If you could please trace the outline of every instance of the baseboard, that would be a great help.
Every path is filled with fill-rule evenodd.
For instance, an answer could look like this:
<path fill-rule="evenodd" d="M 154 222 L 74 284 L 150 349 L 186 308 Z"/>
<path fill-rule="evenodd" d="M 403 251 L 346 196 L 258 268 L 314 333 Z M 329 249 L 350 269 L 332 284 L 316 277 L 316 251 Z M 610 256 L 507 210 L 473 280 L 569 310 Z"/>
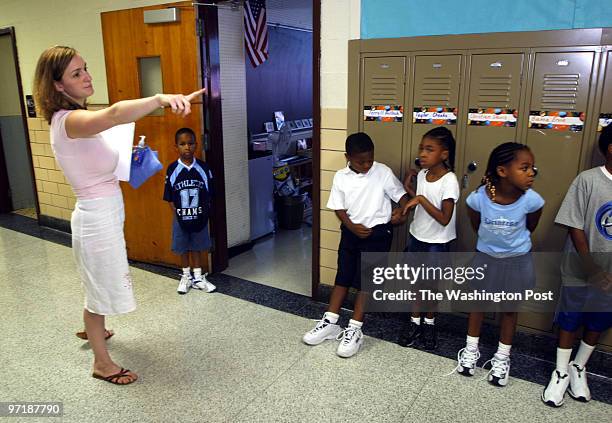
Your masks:
<path fill-rule="evenodd" d="M 44 215 L 40 214 L 38 219 L 39 225 L 47 227 L 71 234 L 71 229 L 70 222 L 65 220 L 49 216 Z"/>

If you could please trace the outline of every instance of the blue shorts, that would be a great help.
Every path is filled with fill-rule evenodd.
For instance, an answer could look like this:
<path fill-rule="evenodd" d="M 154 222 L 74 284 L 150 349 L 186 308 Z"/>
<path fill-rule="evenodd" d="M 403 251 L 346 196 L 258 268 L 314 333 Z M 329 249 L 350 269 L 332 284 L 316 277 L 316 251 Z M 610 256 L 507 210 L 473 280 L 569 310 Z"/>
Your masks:
<path fill-rule="evenodd" d="M 574 332 L 582 326 L 588 331 L 598 332 L 601 333 L 612 327 L 612 312 L 574 312 L 562 311 L 557 313 L 555 321 L 561 329 L 570 332 Z"/>
<path fill-rule="evenodd" d="M 172 251 L 177 254 L 183 254 L 189 251 L 208 251 L 212 247 L 207 225 L 199 232 L 187 232 L 182 229 L 175 218 L 173 222 L 172 243 Z"/>
<path fill-rule="evenodd" d="M 408 244 L 404 250 L 404 252 L 423 253 L 448 253 L 450 250 L 450 241 L 446 243 L 432 243 L 420 241 L 411 234 L 409 234 Z"/>

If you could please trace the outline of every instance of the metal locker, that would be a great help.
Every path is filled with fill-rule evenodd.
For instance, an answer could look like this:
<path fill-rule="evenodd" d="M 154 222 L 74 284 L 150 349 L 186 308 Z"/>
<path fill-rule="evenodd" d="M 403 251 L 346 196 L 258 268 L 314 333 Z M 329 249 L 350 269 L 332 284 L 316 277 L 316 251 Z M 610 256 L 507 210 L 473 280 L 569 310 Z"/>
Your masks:
<path fill-rule="evenodd" d="M 525 54 L 521 53 L 498 53 L 494 54 L 475 54 L 471 56 L 467 108 L 466 133 L 463 160 L 455 166 L 461 189 L 461 199 L 458 204 L 457 217 L 458 224 L 457 251 L 472 251 L 476 244 L 476 235 L 470 225 L 465 200 L 468 194 L 479 186 L 485 170 L 490 152 L 498 145 L 504 142 L 516 140 L 519 109 L 521 98 L 521 82 Z"/>
<path fill-rule="evenodd" d="M 536 53 L 532 87 L 529 100 L 529 114 L 526 141 L 535 156 L 535 163 L 539 171 L 533 188 L 543 196 L 546 202 L 542 216 L 533 238 L 535 251 L 558 251 L 565 241 L 566 231 L 553 223 L 556 214 L 571 182 L 579 172 L 581 152 L 584 138 L 584 126 L 595 54 L 591 51 L 576 52 L 565 51 L 561 52 L 544 52 Z"/>
<path fill-rule="evenodd" d="M 600 93 L 601 103 L 599 109 L 597 130 L 596 134 L 597 142 L 601 133 L 600 130 L 605 126 L 612 124 L 612 46 L 608 46 L 604 61 L 605 61 L 605 68 L 600 71 L 603 72 L 603 83 L 600 88 Z M 593 146 L 593 166 L 597 166 L 602 165 L 605 161 L 603 156 L 600 152 L 597 143 Z M 600 343 L 612 348 L 612 330 L 609 330 L 603 334 L 600 340 Z"/>
<path fill-rule="evenodd" d="M 402 161 L 402 146 L 404 109 L 404 88 L 406 61 L 406 57 L 368 57 L 363 60 L 363 71 L 362 88 L 363 98 L 361 104 L 363 115 L 360 127 L 373 139 L 375 146 L 375 160 L 385 164 L 391 168 L 399 178 Z"/>
<path fill-rule="evenodd" d="M 599 138 L 600 132 L 604 126 L 612 125 L 612 46 L 609 46 L 606 54 L 605 67 L 602 71 L 604 75 L 603 78 L 603 83 L 601 89 L 601 104 L 599 108 L 597 128 L 597 141 Z M 599 149 L 595 145 L 593 155 L 593 166 L 602 165 L 605 161 L 603 156 L 599 151 Z"/>
<path fill-rule="evenodd" d="M 456 128 L 458 111 L 461 75 L 461 54 L 439 56 L 415 56 L 415 63 L 413 105 L 410 154 L 409 161 L 407 168 L 416 167 L 415 160 L 418 156 L 418 147 L 423 135 L 432 128 L 442 125 L 448 127 L 456 138 L 457 133 Z"/>
<path fill-rule="evenodd" d="M 592 51 L 575 52 L 569 51 L 560 52 L 542 52 L 536 53 L 530 96 L 528 100 L 526 142 L 533 152 L 538 173 L 533 187 L 546 201 L 538 226 L 532 237 L 534 251 L 553 252 L 562 250 L 567 236 L 567 230 L 555 224 L 554 220 L 569 186 L 580 170 L 580 158 L 585 138 L 584 127 L 589 100 L 589 94 L 595 55 Z M 536 257 L 537 289 L 550 289 L 557 293 L 561 282 L 557 275 L 558 263 Z M 518 325 L 546 331 L 550 331 L 554 317 L 552 313 L 519 313 Z"/>
<path fill-rule="evenodd" d="M 408 59 L 404 57 L 364 57 L 362 87 L 363 99 L 360 107 L 363 112 L 360 128 L 373 139 L 375 146 L 375 160 L 389 166 L 398 178 L 402 178 L 403 137 L 405 113 L 405 85 L 408 63 Z M 394 228 L 394 239 L 391 251 L 402 250 L 405 243 L 403 235 L 405 231 L 404 226 Z"/>

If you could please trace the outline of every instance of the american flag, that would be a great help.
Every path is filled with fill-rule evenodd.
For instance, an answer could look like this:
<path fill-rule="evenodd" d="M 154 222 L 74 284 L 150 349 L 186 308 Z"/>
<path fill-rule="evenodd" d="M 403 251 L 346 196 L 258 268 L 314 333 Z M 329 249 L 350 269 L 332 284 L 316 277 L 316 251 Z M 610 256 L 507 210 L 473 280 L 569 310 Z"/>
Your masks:
<path fill-rule="evenodd" d="M 246 49 L 253 67 L 257 67 L 268 59 L 268 34 L 266 20 L 265 0 L 246 0 L 244 6 L 245 38 Z"/>

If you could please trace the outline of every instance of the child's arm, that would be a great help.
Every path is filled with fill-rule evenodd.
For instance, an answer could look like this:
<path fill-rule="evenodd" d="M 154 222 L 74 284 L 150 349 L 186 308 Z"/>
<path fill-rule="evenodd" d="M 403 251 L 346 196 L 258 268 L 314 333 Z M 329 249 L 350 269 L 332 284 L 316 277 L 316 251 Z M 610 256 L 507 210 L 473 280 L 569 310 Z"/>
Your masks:
<path fill-rule="evenodd" d="M 534 212 L 527 214 L 526 221 L 526 225 L 528 230 L 532 233 L 534 232 L 539 222 L 539 220 L 541 216 L 543 208 L 540 208 L 540 209 Z"/>
<path fill-rule="evenodd" d="M 367 238 L 371 234 L 372 230 L 368 228 L 361 224 L 355 224 L 351 221 L 346 212 L 346 210 L 335 210 L 335 214 L 341 221 L 345 226 L 348 229 L 360 238 Z"/>
<path fill-rule="evenodd" d="M 404 186 L 405 191 L 406 190 L 410 197 L 415 197 L 416 187 L 416 177 L 418 173 L 418 171 L 412 168 L 406 172 L 404 178 L 403 184 Z"/>
<path fill-rule="evenodd" d="M 403 210 L 406 212 L 412 207 L 419 205 L 421 205 L 428 214 L 440 224 L 444 226 L 448 225 L 452 217 L 455 205 L 455 201 L 452 199 L 444 199 L 442 202 L 442 206 L 441 210 L 436 207 L 425 197 L 421 195 L 418 195 L 408 202 Z"/>
<path fill-rule="evenodd" d="M 569 230 L 570 237 L 575 248 L 581 258 L 590 282 L 595 284 L 606 291 L 610 290 L 612 282 L 612 275 L 609 273 L 601 269 L 594 261 L 589 249 L 588 242 L 585 232 L 581 229 L 570 227 Z"/>
<path fill-rule="evenodd" d="M 481 216 L 480 213 L 474 210 L 470 207 L 468 205 L 467 209 L 469 218 L 472 226 L 475 232 L 478 233 L 481 220 Z"/>
<path fill-rule="evenodd" d="M 410 193 L 405 193 L 400 199 L 398 203 L 400 208 L 395 208 L 392 213 L 391 224 L 396 225 L 405 223 L 408 217 L 406 212 L 410 209 L 406 207 L 410 199 Z"/>

